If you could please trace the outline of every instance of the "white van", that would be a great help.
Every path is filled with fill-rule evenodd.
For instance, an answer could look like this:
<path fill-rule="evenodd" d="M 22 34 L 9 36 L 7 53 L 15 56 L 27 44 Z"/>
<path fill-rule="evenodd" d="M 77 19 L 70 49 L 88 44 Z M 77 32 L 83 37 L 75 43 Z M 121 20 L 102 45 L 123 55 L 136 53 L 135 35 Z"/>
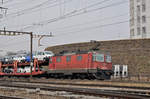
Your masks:
<path fill-rule="evenodd" d="M 51 51 L 45 51 L 43 52 L 36 52 L 34 56 L 33 57 L 38 59 L 39 60 L 45 60 L 43 59 L 48 58 L 54 55 Z"/>

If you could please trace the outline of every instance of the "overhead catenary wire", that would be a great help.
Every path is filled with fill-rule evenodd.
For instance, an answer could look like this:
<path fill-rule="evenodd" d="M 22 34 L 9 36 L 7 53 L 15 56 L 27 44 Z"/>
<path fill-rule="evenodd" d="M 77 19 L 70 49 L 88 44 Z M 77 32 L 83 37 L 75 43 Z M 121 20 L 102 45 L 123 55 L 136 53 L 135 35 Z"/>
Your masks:
<path fill-rule="evenodd" d="M 26 10 L 33 11 L 31 10 L 35 7 L 35 10 L 39 5 L 40 7 L 40 4 L 39 4 L 35 6 L 34 6 L 34 7 L 25 9 L 15 12 L 8 14 L 6 14 L 8 15 L 4 17 L 8 19 L 7 20 L 10 18 L 13 18 L 21 15 L 25 13 L 22 11 L 28 11 Z M 47 2 L 43 2 L 41 6 L 45 4 Z M 36 0 L 31 0 L 34 1 Z M 20 3 L 22 3 L 21 1 Z M 51 0 L 52 1 L 54 0 Z M 13 5 L 14 5 L 14 4 L 13 3 Z M 18 8 L 17 7 L 17 9 L 18 9 Z M 3 21 L 4 21 L 4 20 L 3 19 Z M 48 0 L 48 1 L 49 1 L 49 0 Z"/>
<path fill-rule="evenodd" d="M 11 16 L 14 18 L 16 16 L 25 15 L 23 14 L 28 14 L 29 12 L 35 12 L 40 11 L 38 9 L 34 11 L 32 9 L 40 8 L 37 6 L 36 7 L 28 8 L 20 11 L 14 12 L 16 13 L 11 13 L 7 15 L 7 19 L 10 15 Z M 43 8 L 43 10 L 49 8 L 53 7 L 58 6 L 60 5 L 59 1 L 57 4 L 51 5 L 47 7 Z M 69 2 L 74 1 L 72 0 L 69 0 L 62 2 L 61 5 L 64 4 L 68 3 Z M 52 4 L 58 1 L 59 0 L 56 0 L 52 3 L 50 4 Z M 111 0 L 105 0 L 103 2 L 105 1 L 106 2 Z M 45 3 L 43 4 L 41 4 L 41 6 L 45 4 L 47 4 Z M 95 5 L 95 4 L 91 6 L 91 7 Z M 102 3 L 101 1 L 100 3 Z M 97 5 L 97 2 L 96 4 Z M 48 5 L 49 5 L 49 4 L 48 3 Z M 25 13 L 25 11 L 26 11 L 26 12 Z M 30 13 L 30 14 L 31 14 L 32 13 Z M 14 16 L 13 17 L 13 15 L 14 15 Z"/>
<path fill-rule="evenodd" d="M 112 19 L 114 19 L 122 17 L 127 16 L 128 12 L 124 13 L 118 15 L 106 17 L 102 18 L 97 18 L 99 19 L 89 21 L 82 23 L 70 25 L 59 28 L 54 28 L 50 30 L 55 30 L 60 31 L 63 29 L 65 29 L 70 28 L 68 29 L 78 26 L 79 26 L 83 25 L 81 26 L 93 23 L 96 23 L 100 21 L 104 21 Z M 17 25 L 13 26 L 15 25 L 9 27 L 12 28 L 17 27 Z M 23 24 L 22 26 L 24 26 Z M 56 32 L 57 31 L 55 31 L 55 32 Z"/>
<path fill-rule="evenodd" d="M 44 5 L 49 3 L 50 1 L 54 1 L 52 0 L 49 0 L 45 1 L 39 4 L 26 9 L 21 10 L 13 13 L 8 14 L 7 16 L 13 15 L 17 15 L 18 17 L 18 14 L 25 13 L 26 11 L 30 11 L 34 9 L 38 8 Z"/>
<path fill-rule="evenodd" d="M 92 6 L 91 4 L 90 6 Z M 84 7 L 83 9 L 85 9 Z M 88 7 L 89 7 L 89 6 L 88 5 Z M 75 15 L 76 15 L 76 14 L 75 13 Z M 55 21 L 55 20 L 54 19 L 54 21 Z"/>
<path fill-rule="evenodd" d="M 6 18 L 8 18 L 8 16 L 13 15 L 11 14 L 16 14 L 16 15 L 11 17 L 15 18 L 13 17 L 18 16 L 25 14 L 26 12 L 25 12 L 22 10 L 18 12 L 12 13 L 8 15 L 7 16 Z M 96 6 L 100 4 L 102 4 L 108 1 L 111 1 L 109 0 L 104 0 L 99 2 L 98 2 L 88 6 L 87 8 L 90 8 Z M 76 9 L 75 11 L 73 11 L 64 15 L 65 16 L 61 16 L 59 17 L 63 17 L 73 13 L 76 13 L 77 11 Z M 69 0 L 61 3 L 64 4 L 70 1 L 71 1 L 73 0 Z M 58 2 L 58 4 L 50 6 L 51 7 L 58 6 L 59 4 Z M 84 10 L 86 8 L 82 8 L 78 10 L 79 11 Z M 32 11 L 32 9 L 28 8 L 30 9 L 24 9 L 27 11 L 27 10 Z M 40 7 L 36 6 L 37 7 L 39 8 Z M 35 8 L 35 7 L 31 7 L 34 8 Z M 39 24 L 38 22 L 37 24 Z M 58 0 L 56 0 L 56 1 L 57 1 Z M 45 2 L 44 1 L 44 3 L 45 3 Z M 41 3 L 41 5 L 42 5 L 42 4 Z M 39 10 L 38 9 L 38 11 L 39 11 Z M 20 12 L 20 13 L 19 14 L 19 12 Z M 55 20 L 55 19 L 54 18 L 54 20 Z"/>
<path fill-rule="evenodd" d="M 76 27 L 85 26 L 86 25 L 90 25 L 94 23 L 99 23 L 99 21 L 113 20 L 114 19 L 126 16 L 128 13 L 123 13 L 121 14 L 109 17 L 102 18 L 90 21 L 89 21 L 82 23 L 72 25 L 66 26 L 59 28 L 55 28 L 50 30 L 52 31 L 53 30 L 56 32 L 62 31 L 63 28 L 63 30 L 66 29 L 70 29 Z M 55 30 L 56 30 L 57 31 L 55 31 Z"/>
<path fill-rule="evenodd" d="M 84 9 L 86 9 L 97 6 L 98 5 L 102 4 L 111 0 L 105 0 L 101 1 L 97 3 L 90 5 L 85 8 L 83 8 L 76 10 L 72 11 L 68 13 L 63 16 L 56 18 L 53 19 L 42 21 L 44 22 L 40 22 L 44 24 L 45 23 L 46 24 L 47 23 L 51 23 L 51 20 L 52 20 L 52 22 L 56 19 L 56 22 L 58 18 L 58 20 L 61 19 L 65 18 L 63 19 L 70 17 L 74 16 L 72 15 L 76 16 L 77 14 L 76 13 L 81 11 L 85 13 L 88 13 L 87 11 L 85 12 Z M 80 14 L 82 14 L 81 12 Z"/>
<path fill-rule="evenodd" d="M 60 34 L 55 36 L 62 36 L 70 35 L 76 33 L 81 33 L 81 31 L 87 31 L 95 29 L 97 29 L 105 27 L 113 26 L 125 23 L 128 23 L 129 21 L 129 19 L 127 20 L 116 22 L 111 23 L 107 24 L 100 25 L 88 27 L 75 31 L 71 32 L 59 33 Z M 64 34 L 65 34 L 66 35 L 64 35 Z"/>
<path fill-rule="evenodd" d="M 48 8 L 55 7 L 59 5 L 58 0 L 53 1 L 55 2 L 47 3 L 50 1 L 48 0 L 46 4 L 46 2 L 43 3 L 30 8 L 25 9 L 12 13 L 8 14 L 6 17 L 7 19 L 16 17 L 27 14 L 31 14 L 35 12 L 38 12 L 40 10 L 44 10 Z M 62 4 L 68 3 L 72 1 L 73 0 L 69 0 L 65 2 L 62 2 Z M 41 8 L 43 9 L 39 9 L 43 6 L 46 6 L 44 5 L 49 5 L 46 7 Z M 51 1 L 52 1 L 53 0 L 51 0 Z"/>
<path fill-rule="evenodd" d="M 67 35 L 72 35 L 76 33 L 81 33 L 83 31 L 87 31 L 90 30 L 88 31 L 92 30 L 91 31 L 95 29 L 98 29 L 103 27 L 107 28 L 108 27 L 109 29 L 109 26 L 116 26 L 124 23 L 128 23 L 126 22 L 124 22 L 118 21 L 118 23 L 116 22 L 108 24 L 104 24 L 95 26 L 91 26 L 79 29 L 79 30 L 72 31 L 68 32 L 66 30 L 66 33 L 64 32 L 60 33 L 60 35 L 59 34 L 56 36 L 63 36 L 65 35 L 63 34 L 67 34 L 65 36 Z M 78 9 L 75 10 L 70 13 L 67 15 L 67 10 L 66 11 L 64 10 L 61 17 L 65 16 L 66 14 L 67 16 L 63 19 L 69 18 L 75 16 L 82 15 L 82 13 L 85 14 L 91 12 L 89 11 L 93 12 L 94 12 L 94 10 L 92 11 L 92 9 L 97 9 L 96 7 L 97 7 L 101 8 L 97 5 L 90 7 L 89 6 L 89 5 L 84 6 L 86 7 L 80 8 L 82 9 L 81 11 Z M 26 12 L 26 11 L 22 14 L 20 15 L 28 14 L 26 13 L 31 13 L 31 14 L 36 11 L 38 11 L 38 9 L 44 10 L 45 9 L 42 9 L 47 7 L 47 8 L 51 5 L 47 5 L 47 4 L 41 7 L 43 7 L 43 8 L 40 7 L 33 10 L 29 11 Z M 15 46 L 18 46 L 18 44 L 26 42 L 27 41 L 22 41 L 24 42 L 17 42 L 16 41 Z M 46 21 L 44 24 L 42 23 L 44 25 L 46 25 L 52 22 L 50 21 L 47 23 Z M 59 21 L 59 19 L 57 20 L 54 19 L 53 22 L 55 22 Z M 64 6 L 67 6 L 65 5 L 67 0 L 64 0 L 65 4 L 64 2 Z M 83 25 L 87 23 L 89 22 L 87 22 L 83 23 L 84 24 L 80 23 Z M 52 7 L 55 3 L 52 3 L 54 4 L 51 4 Z M 37 25 L 34 25 L 34 27 L 37 27 Z M 11 45 L 12 44 L 8 44 L 7 46 Z M 67 28 L 72 28 L 68 26 Z M 88 21 L 90 22 L 94 22 L 92 21 Z M 77 24 L 75 25 L 79 25 L 81 24 Z M 95 20 L 94 20 L 95 22 L 97 21 Z M 63 11 L 63 6 L 62 9 Z M 95 10 L 98 11 L 100 10 Z M 58 4 L 57 2 L 56 4 Z M 124 4 L 123 2 L 122 4 Z M 24 26 L 23 24 L 22 26 Z M 73 25 L 72 27 L 74 27 Z M 85 33 L 87 32 L 83 32 Z M 104 20 L 105 22 L 105 19 Z M 114 25 L 111 25 L 112 24 Z"/>
<path fill-rule="evenodd" d="M 64 33 L 60 33 L 57 35 L 54 36 L 61 37 L 59 36 L 63 37 L 61 36 L 66 36 L 67 34 L 67 36 L 75 33 L 78 34 L 76 33 L 81 33 L 81 31 L 87 31 L 95 29 L 99 29 L 105 27 L 113 26 L 118 25 L 129 22 L 129 20 L 125 20 L 123 21 L 115 22 L 107 24 L 100 25 L 88 27 L 75 31 L 71 32 Z M 17 42 L 13 42 L 13 43 L 5 45 L 3 46 L 6 46 L 11 45 L 15 43 L 17 46 L 17 44 L 21 44 L 21 42 Z M 26 42 L 27 41 L 22 41 L 22 42 Z"/>
<path fill-rule="evenodd" d="M 12 1 L 15 1 L 15 0 L 8 0 L 7 2 L 4 2 L 4 5 L 6 5 L 6 6 L 13 6 L 13 5 L 22 5 L 22 4 L 27 4 L 36 1 L 36 0 L 33 0 L 31 1 L 31 0 L 25 0 L 24 2 L 23 0 L 19 0 L 20 2 L 17 2 L 17 3 L 13 2 Z M 11 1 L 11 2 L 10 2 Z M 29 2 L 30 1 L 30 2 Z"/>
<path fill-rule="evenodd" d="M 14 1 L 15 0 L 8 0 L 6 1 L 3 0 L 1 1 L 3 5 L 4 4 Z"/>
<path fill-rule="evenodd" d="M 95 6 L 99 4 L 101 4 L 105 2 L 106 2 L 111 0 L 106 0 L 99 2 L 88 6 L 87 8 Z M 71 14 L 78 12 L 76 11 L 74 11 L 72 12 L 68 13 L 64 16 Z M 30 27 L 35 24 L 30 24 L 30 26 L 28 24 L 27 28 Z M 54 21 L 54 22 L 58 20 L 59 19 L 54 19 L 50 21 Z M 81 8 L 83 9 L 79 9 L 78 11 L 85 9 L 86 8 Z M 42 26 L 42 23 L 38 23 L 36 24 L 41 24 Z M 64 17 L 63 15 L 62 17 Z M 48 23 L 50 23 L 49 21 Z M 70 15 L 70 17 L 71 17 L 71 16 Z M 21 28 L 21 30 L 22 30 L 22 29 Z"/>
<path fill-rule="evenodd" d="M 47 25 L 47 24 L 58 21 L 64 19 L 76 16 L 88 13 L 97 11 L 105 9 L 110 7 L 119 6 L 119 5 L 127 3 L 127 1 L 126 0 L 124 1 L 119 2 L 111 4 L 110 4 L 106 6 L 101 7 L 89 10 L 88 10 L 85 12 L 83 11 L 82 10 L 86 9 L 84 8 L 74 11 L 67 13 L 63 16 L 55 18 L 54 18 L 47 20 L 36 23 L 38 24 Z M 32 24 L 27 25 L 29 26 L 25 26 L 21 29 L 23 30 L 27 30 L 25 29 L 36 27 Z M 90 7 L 94 5 L 89 5 L 91 6 L 87 6 Z M 102 2 L 100 3 L 105 3 L 103 2 Z M 81 13 L 80 11 L 81 11 L 82 11 Z M 78 12 L 80 13 L 77 13 Z"/>

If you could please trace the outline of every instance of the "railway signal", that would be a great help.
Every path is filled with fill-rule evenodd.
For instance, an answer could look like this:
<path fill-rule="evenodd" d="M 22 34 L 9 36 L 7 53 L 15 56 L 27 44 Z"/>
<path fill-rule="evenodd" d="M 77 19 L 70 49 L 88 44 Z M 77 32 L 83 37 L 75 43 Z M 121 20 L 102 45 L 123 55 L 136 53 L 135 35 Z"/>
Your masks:
<path fill-rule="evenodd" d="M 39 40 L 44 37 L 52 37 L 52 34 L 48 35 L 37 35 L 32 33 L 34 32 L 29 32 L 15 31 L 9 31 L 5 30 L 5 27 L 4 30 L 0 30 L 0 35 L 9 36 L 14 36 L 27 34 L 30 35 L 30 66 L 31 76 L 29 77 L 32 77 L 32 71 L 33 63 L 32 56 L 33 42 L 33 38 L 39 38 L 40 36 L 40 39 Z"/>

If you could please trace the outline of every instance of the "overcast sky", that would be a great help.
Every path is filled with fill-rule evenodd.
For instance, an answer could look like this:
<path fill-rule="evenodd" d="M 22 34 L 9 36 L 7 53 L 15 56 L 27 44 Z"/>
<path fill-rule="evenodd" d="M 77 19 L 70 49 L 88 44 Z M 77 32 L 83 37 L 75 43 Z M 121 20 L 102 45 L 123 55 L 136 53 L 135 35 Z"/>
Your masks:
<path fill-rule="evenodd" d="M 2 4 L 0 6 L 8 8 L 6 16 L 3 10 L 0 13 L 4 15 L 0 18 L 0 29 L 6 28 L 7 30 L 24 31 L 32 32 L 35 34 L 49 34 L 51 31 L 54 37 L 49 38 L 43 38 L 41 41 L 42 47 L 38 47 L 37 40 L 39 39 L 34 39 L 34 50 L 44 50 L 46 47 L 51 46 L 73 43 L 82 42 L 87 42 L 91 40 L 97 40 L 99 41 L 108 40 L 129 39 L 129 0 L 2 0 L 5 2 Z M 23 35 L 19 36 L 13 37 L 0 36 L 0 46 L 1 44 L 0 50 L 10 50 L 14 51 L 21 50 L 29 50 L 29 44 L 30 38 L 29 40 L 29 35 Z"/>

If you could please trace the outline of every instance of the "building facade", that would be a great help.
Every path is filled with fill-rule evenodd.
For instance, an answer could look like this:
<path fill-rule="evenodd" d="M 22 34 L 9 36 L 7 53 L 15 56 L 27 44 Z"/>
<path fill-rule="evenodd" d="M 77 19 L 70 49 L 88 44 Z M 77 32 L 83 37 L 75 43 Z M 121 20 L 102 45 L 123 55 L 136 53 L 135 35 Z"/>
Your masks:
<path fill-rule="evenodd" d="M 130 37 L 131 39 L 144 38 L 150 38 L 150 0 L 129 0 L 130 2 Z"/>

